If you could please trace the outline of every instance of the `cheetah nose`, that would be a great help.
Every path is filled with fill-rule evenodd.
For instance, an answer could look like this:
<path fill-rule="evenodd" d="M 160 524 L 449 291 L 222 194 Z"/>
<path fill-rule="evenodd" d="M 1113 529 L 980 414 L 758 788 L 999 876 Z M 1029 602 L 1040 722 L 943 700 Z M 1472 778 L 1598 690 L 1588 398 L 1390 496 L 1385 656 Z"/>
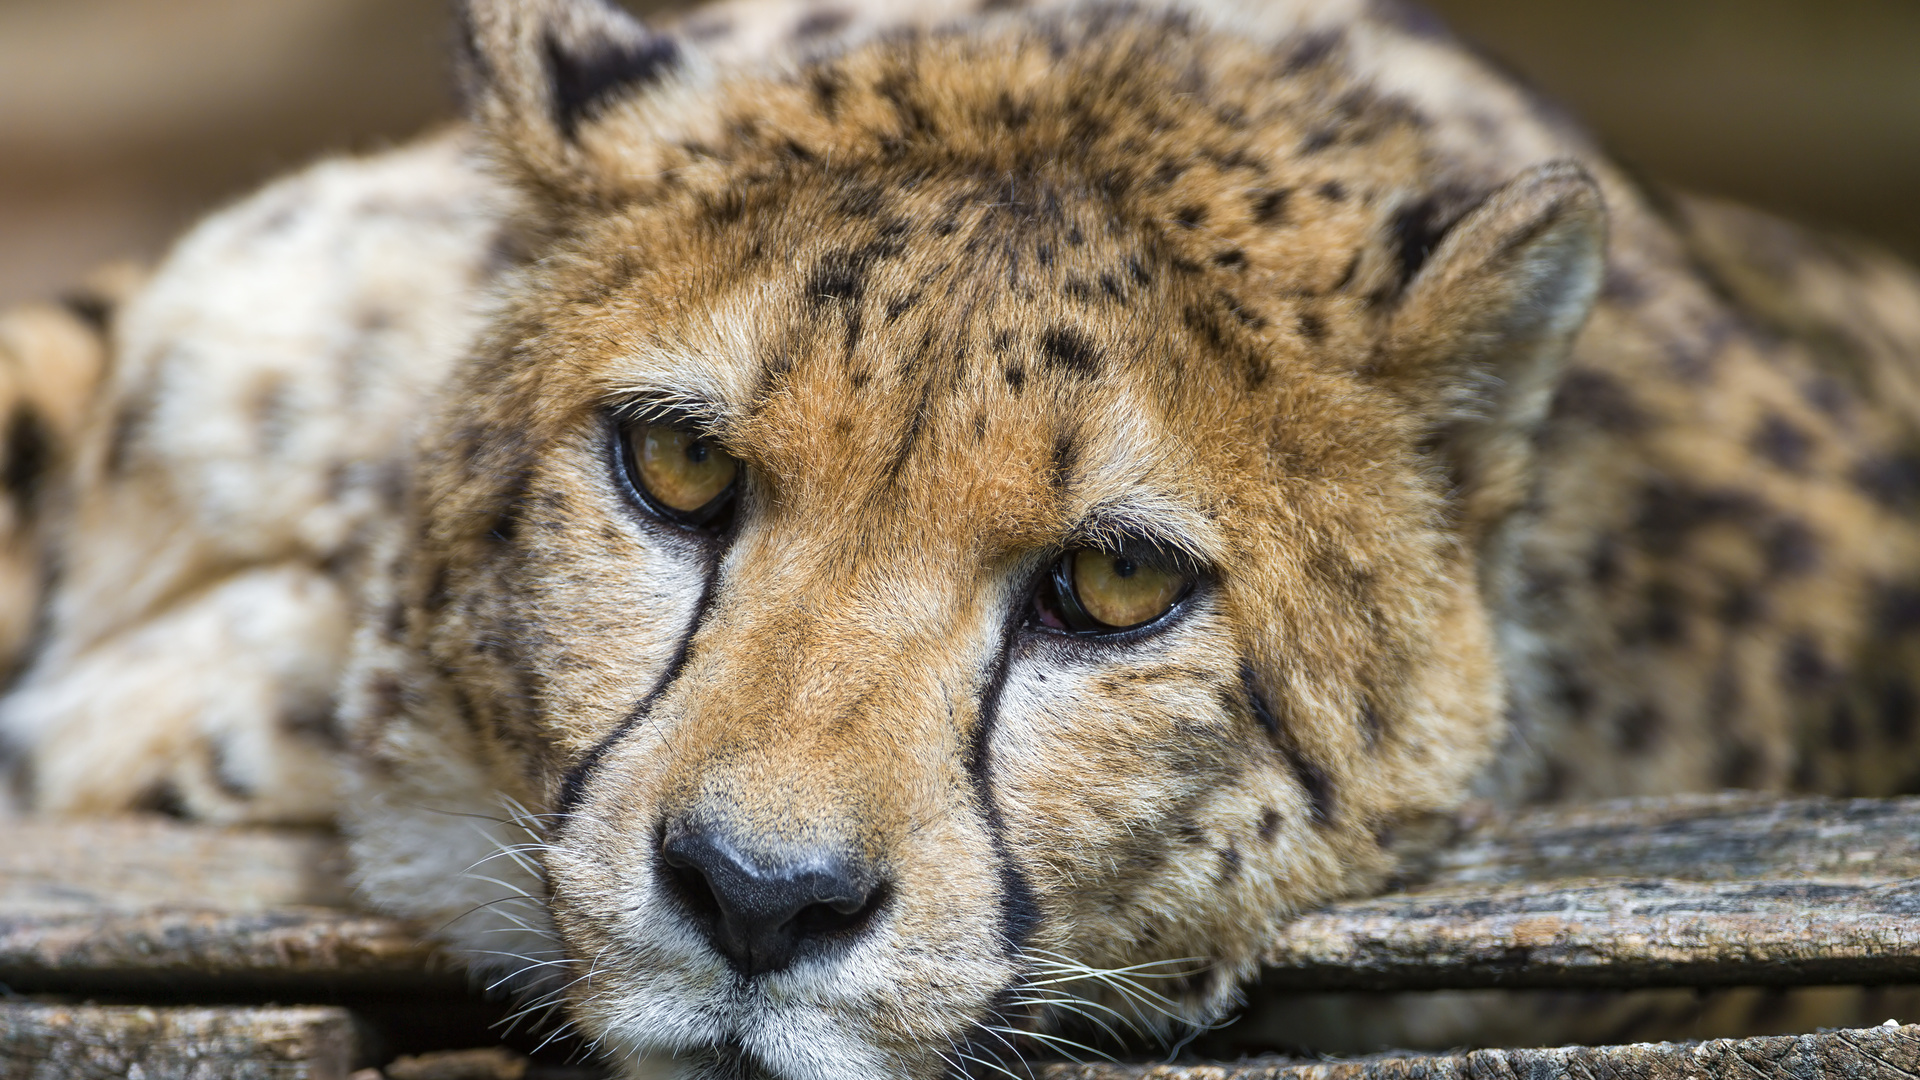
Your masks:
<path fill-rule="evenodd" d="M 714 946 L 745 975 L 767 974 L 784 969 L 797 957 L 847 946 L 869 926 L 876 911 L 884 904 L 888 890 L 865 860 L 843 851 L 815 847 L 771 856 L 750 854 L 723 832 L 684 821 L 668 825 L 660 848 L 670 890 Z"/>

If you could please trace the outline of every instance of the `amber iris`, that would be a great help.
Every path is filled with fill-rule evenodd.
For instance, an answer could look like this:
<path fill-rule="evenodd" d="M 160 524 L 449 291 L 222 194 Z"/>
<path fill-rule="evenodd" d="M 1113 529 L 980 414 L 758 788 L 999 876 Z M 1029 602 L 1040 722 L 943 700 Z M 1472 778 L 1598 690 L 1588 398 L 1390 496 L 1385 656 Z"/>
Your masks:
<path fill-rule="evenodd" d="M 1188 583 L 1186 577 L 1137 562 L 1127 556 L 1083 548 L 1070 556 L 1071 584 L 1075 598 L 1088 616 L 1107 627 L 1127 628 L 1147 623 L 1165 614 L 1180 598 Z"/>
<path fill-rule="evenodd" d="M 729 491 L 739 470 L 737 461 L 706 438 L 679 428 L 665 425 L 646 425 L 639 431 L 635 449 L 638 476 L 649 497 L 668 510 L 692 515 L 707 507 Z"/>

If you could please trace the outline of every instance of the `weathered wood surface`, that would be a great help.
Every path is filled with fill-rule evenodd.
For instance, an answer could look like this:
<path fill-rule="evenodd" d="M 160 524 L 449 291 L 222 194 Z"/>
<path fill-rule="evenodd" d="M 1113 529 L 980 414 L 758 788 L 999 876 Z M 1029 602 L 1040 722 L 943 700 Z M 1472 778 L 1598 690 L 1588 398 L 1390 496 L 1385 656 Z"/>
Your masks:
<path fill-rule="evenodd" d="M 1605 1047 L 1487 1050 L 1455 1054 L 1384 1056 L 1347 1060 L 1311 1061 L 1271 1058 L 1222 1065 L 1100 1066 L 1051 1065 L 1038 1070 L 1041 1080 L 1911 1080 L 1920 1073 L 1920 1027 L 1907 1026 L 1695 1043 L 1660 1043 Z"/>
<path fill-rule="evenodd" d="M 8 821 L 6 843 L 0 843 L 0 982 L 18 991 L 64 990 L 107 991 L 279 988 L 294 985 L 344 987 L 459 986 L 459 978 L 411 925 L 351 910 L 345 855 L 337 839 L 325 833 L 288 830 L 228 830 L 188 827 L 158 819 L 67 823 Z"/>
<path fill-rule="evenodd" d="M 0 1080 L 274 1080 L 347 1080 L 358 1052 L 354 1021 L 346 1009 L 330 1007 L 270 1008 L 163 1008 L 0 1003 Z"/>
<path fill-rule="evenodd" d="M 1600 987 L 1920 981 L 1920 799 L 1867 800 L 1777 799 L 1735 795 L 1598 804 L 1467 823 L 1461 835 L 1429 859 L 1426 876 L 1403 891 L 1333 905 L 1293 920 L 1267 952 L 1264 986 L 1291 989 L 1404 989 L 1506 986 Z"/>
<path fill-rule="evenodd" d="M 1467 815 L 1452 842 L 1426 858 L 1417 879 L 1396 893 L 1339 903 L 1294 919 L 1268 952 L 1268 988 L 1351 989 L 1920 982 L 1920 799 L 1840 800 L 1715 796 L 1593 805 L 1510 817 Z M 412 926 L 350 910 L 338 842 L 320 834 L 195 829 L 167 823 L 15 824 L 0 849 L 0 981 L 22 991 L 127 990 L 156 985 L 452 985 L 458 978 Z"/>

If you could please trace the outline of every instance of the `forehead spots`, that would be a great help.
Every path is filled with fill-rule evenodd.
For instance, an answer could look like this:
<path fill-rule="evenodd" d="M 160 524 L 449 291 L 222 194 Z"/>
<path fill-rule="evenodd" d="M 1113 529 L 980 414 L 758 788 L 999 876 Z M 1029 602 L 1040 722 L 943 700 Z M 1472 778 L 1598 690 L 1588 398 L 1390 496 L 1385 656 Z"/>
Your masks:
<path fill-rule="evenodd" d="M 1091 339 L 1080 331 L 1063 327 L 1053 327 L 1042 334 L 1039 344 L 1042 359 L 1054 369 L 1078 377 L 1085 378 L 1097 375 L 1101 366 L 1101 360 Z"/>

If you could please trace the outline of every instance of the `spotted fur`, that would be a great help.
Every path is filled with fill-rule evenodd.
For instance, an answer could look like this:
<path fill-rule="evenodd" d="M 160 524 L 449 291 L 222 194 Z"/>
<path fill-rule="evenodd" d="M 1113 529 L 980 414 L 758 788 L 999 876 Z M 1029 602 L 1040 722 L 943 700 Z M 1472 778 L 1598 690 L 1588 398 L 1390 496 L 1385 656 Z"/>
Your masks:
<path fill-rule="evenodd" d="M 1042 6 L 934 4 L 906 25 L 878 6 L 735 2 L 652 28 L 597 0 L 471 0 L 460 29 L 470 125 L 384 157 L 324 164 L 202 224 L 127 311 L 116 363 L 80 443 L 71 552 L 42 645 L 0 716 L 48 812 L 163 804 L 203 817 L 286 821 L 343 812 L 369 902 L 436 922 L 481 972 L 550 1003 L 633 1075 L 807 1078 L 978 1073 L 1082 1013 L 1156 1029 L 1226 1008 L 1279 919 L 1386 879 L 1395 829 L 1477 793 L 1508 802 L 1735 787 L 1880 793 L 1920 788 L 1911 651 L 1920 628 L 1919 281 L 1889 258 L 1733 209 L 1650 191 L 1600 156 L 1577 129 L 1400 6 L 1336 0 Z M 775 972 L 725 958 L 662 855 L 689 821 L 770 860 L 853 859 L 871 879 L 870 920 Z M 1148 544 L 1192 571 L 1196 587 L 1165 620 L 1103 639 L 1052 634 L 1030 618 L 1036 581 L 1063 550 Z M 745 465 L 737 517 L 719 533 L 692 532 L 650 513 L 621 480 L 617 432 L 637 416 L 696 426 Z"/>

